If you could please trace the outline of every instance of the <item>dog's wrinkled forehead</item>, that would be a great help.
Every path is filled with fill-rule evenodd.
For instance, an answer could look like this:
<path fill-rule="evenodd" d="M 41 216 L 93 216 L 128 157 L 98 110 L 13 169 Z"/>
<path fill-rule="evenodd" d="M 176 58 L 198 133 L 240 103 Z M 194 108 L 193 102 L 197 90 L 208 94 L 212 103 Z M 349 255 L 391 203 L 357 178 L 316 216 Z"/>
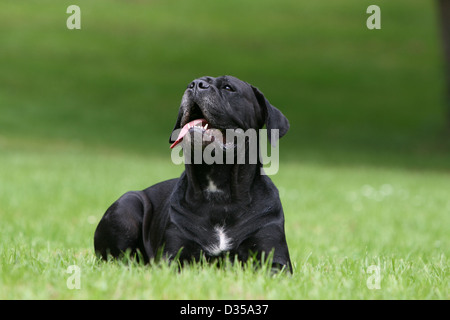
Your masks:
<path fill-rule="evenodd" d="M 223 76 L 217 77 L 204 76 L 196 80 L 202 80 L 216 87 L 217 88 L 223 88 L 228 85 L 231 86 L 230 90 L 235 91 L 241 93 L 246 93 L 250 94 L 252 93 L 252 89 L 251 85 L 235 77 L 227 75 Z"/>

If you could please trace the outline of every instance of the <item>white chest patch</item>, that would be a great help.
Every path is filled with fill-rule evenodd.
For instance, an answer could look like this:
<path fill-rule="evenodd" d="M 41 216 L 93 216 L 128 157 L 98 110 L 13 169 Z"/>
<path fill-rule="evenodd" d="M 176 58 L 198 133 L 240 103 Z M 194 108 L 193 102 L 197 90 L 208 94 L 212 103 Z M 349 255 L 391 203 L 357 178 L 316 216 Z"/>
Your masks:
<path fill-rule="evenodd" d="M 215 236 L 217 242 L 210 245 L 206 248 L 209 254 L 214 255 L 219 255 L 223 252 L 228 251 L 231 247 L 231 243 L 232 239 L 227 236 L 225 232 L 225 228 L 222 226 L 217 226 L 214 228 Z"/>
<path fill-rule="evenodd" d="M 209 192 L 215 192 L 220 191 L 222 190 L 218 189 L 213 180 L 208 177 L 207 176 L 209 183 L 206 190 Z"/>

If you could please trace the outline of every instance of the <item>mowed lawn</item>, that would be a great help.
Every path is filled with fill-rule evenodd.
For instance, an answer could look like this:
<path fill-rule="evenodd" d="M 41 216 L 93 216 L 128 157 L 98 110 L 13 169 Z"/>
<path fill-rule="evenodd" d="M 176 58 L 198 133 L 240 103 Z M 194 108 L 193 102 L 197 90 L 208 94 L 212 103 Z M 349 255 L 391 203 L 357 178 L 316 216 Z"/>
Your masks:
<path fill-rule="evenodd" d="M 449 299 L 448 266 L 450 223 L 450 165 L 449 138 L 445 131 L 444 86 L 439 38 L 433 4 L 424 2 L 379 0 L 382 11 L 382 30 L 370 31 L 365 27 L 366 7 L 373 2 L 359 0 L 308 2 L 290 0 L 253 2 L 232 0 L 227 2 L 177 1 L 77 1 L 82 11 L 82 30 L 67 31 L 65 10 L 73 1 L 28 1 L 24 3 L 8 0 L 0 3 L 0 257 L 0 299 Z M 256 271 L 227 263 L 221 267 L 196 264 L 179 271 L 164 263 L 145 267 L 131 261 L 102 263 L 93 253 L 93 230 L 108 206 L 126 191 L 143 189 L 155 183 L 178 176 L 184 169 L 171 163 L 168 139 L 173 126 L 184 87 L 197 76 L 232 74 L 257 86 L 290 118 L 291 130 L 281 141 L 280 171 L 272 178 L 279 189 L 286 217 L 286 233 L 294 268 L 294 275 L 273 275 L 264 267 Z M 79 271 L 80 289 L 74 287 L 72 265 Z"/>
<path fill-rule="evenodd" d="M 97 223 L 108 206 L 124 192 L 143 188 L 164 179 L 177 176 L 181 169 L 163 157 L 144 156 L 60 147 L 43 152 L 36 146 L 27 150 L 2 153 L 0 171 L 3 181 L 0 190 L 2 229 L 0 236 L 0 298 L 87 299 L 95 298 L 146 299 L 315 299 L 329 298 L 448 299 L 448 227 L 450 222 L 449 173 L 368 167 L 338 167 L 297 162 L 281 162 L 279 174 L 273 178 L 279 188 L 286 215 L 286 233 L 295 271 L 293 276 L 282 275 L 272 276 L 265 270 L 254 271 L 234 266 L 220 268 L 196 265 L 180 272 L 164 264 L 153 266 L 141 266 L 131 263 L 104 263 L 96 259 L 93 250 L 93 234 Z M 68 267 L 73 265 L 79 266 L 81 288 L 70 290 Z M 379 289 L 370 289 L 373 282 L 371 266 L 377 267 L 380 275 Z"/>

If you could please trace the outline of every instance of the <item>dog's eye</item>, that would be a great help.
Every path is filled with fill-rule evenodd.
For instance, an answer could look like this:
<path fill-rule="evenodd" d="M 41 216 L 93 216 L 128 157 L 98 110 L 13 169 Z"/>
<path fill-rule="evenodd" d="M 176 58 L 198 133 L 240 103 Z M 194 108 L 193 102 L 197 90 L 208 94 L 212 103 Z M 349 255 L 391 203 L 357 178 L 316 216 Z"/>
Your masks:
<path fill-rule="evenodd" d="M 222 88 L 228 91 L 234 92 L 234 90 L 230 85 L 226 85 Z"/>

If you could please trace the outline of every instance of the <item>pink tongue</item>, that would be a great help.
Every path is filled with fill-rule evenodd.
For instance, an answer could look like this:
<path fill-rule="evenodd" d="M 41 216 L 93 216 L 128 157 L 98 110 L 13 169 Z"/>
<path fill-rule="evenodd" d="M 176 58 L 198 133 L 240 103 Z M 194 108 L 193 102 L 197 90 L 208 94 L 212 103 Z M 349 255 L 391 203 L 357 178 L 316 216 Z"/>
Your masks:
<path fill-rule="evenodd" d="M 183 138 L 188 132 L 190 128 L 200 123 L 207 123 L 206 119 L 197 119 L 192 121 L 191 121 L 185 125 L 184 126 L 181 130 L 176 140 L 170 147 L 171 149 L 173 148 L 179 143 L 183 140 Z"/>

